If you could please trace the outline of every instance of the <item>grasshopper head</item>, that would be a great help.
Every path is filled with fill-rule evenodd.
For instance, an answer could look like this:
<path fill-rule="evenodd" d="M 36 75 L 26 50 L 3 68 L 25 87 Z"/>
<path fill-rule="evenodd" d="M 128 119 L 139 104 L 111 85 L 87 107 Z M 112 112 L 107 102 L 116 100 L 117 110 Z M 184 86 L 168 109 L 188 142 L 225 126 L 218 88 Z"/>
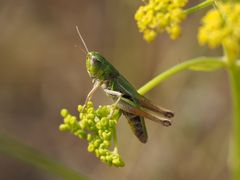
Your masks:
<path fill-rule="evenodd" d="M 89 51 L 83 38 L 77 26 L 76 27 L 77 32 L 79 36 L 79 37 L 83 44 L 87 53 L 86 62 L 86 67 L 89 74 L 92 79 L 99 80 L 106 80 L 111 76 L 115 74 L 116 73 L 112 73 L 113 69 L 114 69 L 111 64 L 108 63 L 106 59 L 97 52 L 89 52 Z"/>
<path fill-rule="evenodd" d="M 104 80 L 105 69 L 107 65 L 107 62 L 103 56 L 102 56 L 97 52 L 88 52 L 87 54 L 86 63 L 86 67 L 90 77 L 94 79 Z"/>

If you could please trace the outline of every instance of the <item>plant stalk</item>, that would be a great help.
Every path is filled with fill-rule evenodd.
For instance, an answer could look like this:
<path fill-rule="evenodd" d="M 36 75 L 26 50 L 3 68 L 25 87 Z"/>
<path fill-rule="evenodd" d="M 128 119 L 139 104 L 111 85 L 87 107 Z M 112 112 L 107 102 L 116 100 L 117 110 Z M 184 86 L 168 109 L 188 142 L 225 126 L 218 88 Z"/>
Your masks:
<path fill-rule="evenodd" d="M 75 171 L 69 168 L 58 162 L 43 154 L 34 149 L 23 144 L 15 140 L 4 135 L 0 134 L 0 152 L 4 154 L 12 157 L 34 166 L 40 169 L 45 170 L 55 175 L 68 180 L 83 180 L 87 179 L 86 177 Z"/>
<path fill-rule="evenodd" d="M 188 15 L 198 11 L 211 5 L 214 3 L 214 0 L 207 0 L 190 8 L 185 10 L 185 13 Z"/>
<path fill-rule="evenodd" d="M 113 127 L 113 140 L 115 149 L 118 153 L 118 141 L 116 131 L 116 127 Z"/>
<path fill-rule="evenodd" d="M 229 67 L 228 70 L 231 88 L 232 94 L 233 114 L 233 128 L 231 152 L 230 156 L 230 160 L 232 171 L 232 175 L 234 180 L 239 180 L 240 178 L 240 71 L 236 63 L 232 63 Z"/>
<path fill-rule="evenodd" d="M 143 95 L 152 89 L 160 83 L 169 77 L 179 72 L 181 72 L 195 66 L 203 64 L 218 64 L 219 67 L 224 66 L 225 66 L 225 64 L 221 59 L 212 57 L 198 57 L 200 58 L 195 58 L 184 62 L 173 67 L 162 73 L 161 73 L 147 83 L 138 90 L 139 93 Z"/>

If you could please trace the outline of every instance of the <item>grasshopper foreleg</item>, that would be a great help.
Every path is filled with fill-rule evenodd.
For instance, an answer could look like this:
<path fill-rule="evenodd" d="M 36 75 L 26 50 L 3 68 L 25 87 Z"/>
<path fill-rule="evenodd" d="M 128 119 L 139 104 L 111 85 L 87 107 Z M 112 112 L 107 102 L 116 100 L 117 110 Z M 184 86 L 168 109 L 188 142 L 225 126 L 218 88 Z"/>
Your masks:
<path fill-rule="evenodd" d="M 82 111 L 83 112 L 88 101 L 90 101 L 93 95 L 96 91 L 101 85 L 102 83 L 99 81 L 95 81 L 95 82 L 92 89 L 91 90 L 88 94 L 86 99 L 85 100 L 85 101 Z"/>

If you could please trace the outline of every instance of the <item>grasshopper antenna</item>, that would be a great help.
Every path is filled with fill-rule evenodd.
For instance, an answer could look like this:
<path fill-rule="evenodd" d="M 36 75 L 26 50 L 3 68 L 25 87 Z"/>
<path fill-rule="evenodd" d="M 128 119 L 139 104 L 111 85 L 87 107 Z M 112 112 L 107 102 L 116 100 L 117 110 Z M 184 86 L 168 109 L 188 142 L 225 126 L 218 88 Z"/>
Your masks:
<path fill-rule="evenodd" d="M 82 42 L 87 52 L 89 53 L 89 51 L 83 38 L 78 28 L 78 26 L 76 26 L 76 29 L 80 39 Z"/>
<path fill-rule="evenodd" d="M 76 45 L 73 47 L 79 48 L 83 53 L 87 54 L 86 50 L 81 47 L 77 45 Z"/>

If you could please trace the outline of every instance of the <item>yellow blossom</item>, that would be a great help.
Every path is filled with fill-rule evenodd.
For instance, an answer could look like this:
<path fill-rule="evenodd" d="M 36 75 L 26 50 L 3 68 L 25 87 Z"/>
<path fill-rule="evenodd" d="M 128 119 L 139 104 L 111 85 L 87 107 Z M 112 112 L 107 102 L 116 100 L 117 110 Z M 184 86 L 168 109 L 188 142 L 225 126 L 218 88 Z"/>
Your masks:
<path fill-rule="evenodd" d="M 199 30 L 198 37 L 199 43 L 202 45 L 206 44 L 211 48 L 215 48 L 219 46 L 219 45 L 223 45 L 229 54 L 232 58 L 237 58 L 235 57 L 239 56 L 240 50 L 240 4 L 238 3 L 226 3 L 224 4 L 219 4 L 216 9 L 213 9 L 208 12 L 202 20 L 202 25 Z"/>
<path fill-rule="evenodd" d="M 145 6 L 140 6 L 135 15 L 135 19 L 137 22 L 138 27 L 140 32 L 142 32 L 145 40 L 149 42 L 150 42 L 155 39 L 157 33 L 163 32 L 165 31 L 170 35 L 171 39 L 176 39 L 181 33 L 180 23 L 185 19 L 186 15 L 183 10 L 182 8 L 186 5 L 187 1 L 188 0 L 149 0 L 148 4 L 144 5 Z"/>

